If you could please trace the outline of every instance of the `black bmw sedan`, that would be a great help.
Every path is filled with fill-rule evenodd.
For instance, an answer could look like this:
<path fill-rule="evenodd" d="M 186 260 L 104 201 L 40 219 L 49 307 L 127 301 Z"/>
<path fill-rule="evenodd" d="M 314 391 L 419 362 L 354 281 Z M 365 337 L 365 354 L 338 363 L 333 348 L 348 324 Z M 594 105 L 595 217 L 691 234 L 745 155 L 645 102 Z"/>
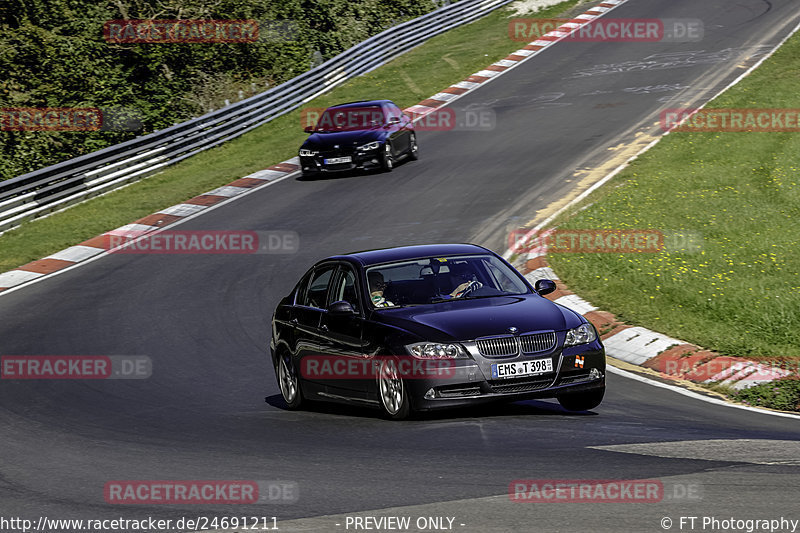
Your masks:
<path fill-rule="evenodd" d="M 385 171 L 391 171 L 396 161 L 404 159 L 417 160 L 419 153 L 416 136 L 412 120 L 395 104 L 387 99 L 346 103 L 327 108 L 320 116 L 315 125 L 306 127 L 305 131 L 311 134 L 299 149 L 300 166 L 304 177 L 314 177 L 323 173 L 347 171 L 358 168 L 363 169 L 381 168 Z"/>
<path fill-rule="evenodd" d="M 551 280 L 538 280 L 533 288 L 511 265 L 490 250 L 471 244 L 435 244 L 375 250 L 330 257 L 315 264 L 277 306 L 272 320 L 271 355 L 281 393 L 290 410 L 298 408 L 307 400 L 333 401 L 378 407 L 388 418 L 401 419 L 414 412 L 491 401 L 555 397 L 567 410 L 589 410 L 601 404 L 605 389 L 605 351 L 594 327 L 582 316 L 543 297 L 557 288 Z"/>

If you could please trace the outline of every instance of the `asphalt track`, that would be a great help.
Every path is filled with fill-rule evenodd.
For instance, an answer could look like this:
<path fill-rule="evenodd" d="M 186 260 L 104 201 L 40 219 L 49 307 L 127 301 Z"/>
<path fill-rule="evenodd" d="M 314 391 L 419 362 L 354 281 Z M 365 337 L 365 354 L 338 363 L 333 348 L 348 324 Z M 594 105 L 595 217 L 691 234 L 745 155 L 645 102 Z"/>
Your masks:
<path fill-rule="evenodd" d="M 533 402 L 446 413 L 400 424 L 381 420 L 373 412 L 334 407 L 294 413 L 282 409 L 267 352 L 270 317 L 276 303 L 313 261 L 337 252 L 424 242 L 480 242 L 502 252 L 506 230 L 530 219 L 577 186 L 576 170 L 601 166 L 641 136 L 651 134 L 661 106 L 680 107 L 709 97 L 737 77 L 800 22 L 800 8 L 794 0 L 632 0 L 612 13 L 619 18 L 695 17 L 705 22 L 705 39 L 695 43 L 561 43 L 452 104 L 457 109 L 485 107 L 496 112 L 496 126 L 490 131 L 421 132 L 421 161 L 401 165 L 389 174 L 358 175 L 309 182 L 288 178 L 184 223 L 183 230 L 291 230 L 300 234 L 300 251 L 293 255 L 111 255 L 0 297 L 0 353 L 19 355 L 148 355 L 153 362 L 153 377 L 141 381 L 0 381 L 0 516 L 33 518 L 174 518 L 203 515 L 277 516 L 283 531 L 345 531 L 341 517 L 312 518 L 384 509 L 393 514 L 454 516 L 457 531 L 662 531 L 661 517 L 692 516 L 800 519 L 796 503 L 800 481 L 796 444 L 800 437 L 799 421 L 709 404 L 611 374 L 605 402 L 592 413 L 566 414 L 553 401 Z M 131 479 L 223 479 L 290 480 L 299 483 L 300 499 L 294 504 L 253 506 L 121 506 L 104 503 L 103 486 L 107 481 Z M 700 498 L 651 504 L 510 503 L 507 494 L 510 481 L 524 479 L 649 479 L 703 487 Z M 653 444 L 634 449 L 597 449 L 603 446 L 672 442 L 668 451 Z"/>

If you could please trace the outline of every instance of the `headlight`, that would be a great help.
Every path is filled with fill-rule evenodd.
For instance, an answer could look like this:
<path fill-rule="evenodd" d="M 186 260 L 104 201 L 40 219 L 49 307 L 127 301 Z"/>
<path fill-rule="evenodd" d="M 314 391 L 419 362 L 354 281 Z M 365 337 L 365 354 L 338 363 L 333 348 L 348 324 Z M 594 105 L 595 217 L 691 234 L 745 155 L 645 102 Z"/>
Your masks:
<path fill-rule="evenodd" d="M 380 146 L 380 142 L 378 141 L 374 141 L 358 147 L 357 150 L 366 151 L 375 150 L 379 148 Z"/>
<path fill-rule="evenodd" d="M 594 341 L 597 336 L 594 328 L 590 323 L 585 323 L 578 327 L 567 331 L 566 338 L 564 346 L 570 346 L 584 344 Z"/>
<path fill-rule="evenodd" d="M 421 342 L 408 345 L 405 347 L 413 357 L 420 359 L 453 359 L 467 356 L 464 350 L 459 344 L 443 344 L 435 343 Z"/>
<path fill-rule="evenodd" d="M 299 152 L 299 156 L 304 157 L 314 156 L 320 152 L 312 150 L 304 149 L 300 149 Z"/>

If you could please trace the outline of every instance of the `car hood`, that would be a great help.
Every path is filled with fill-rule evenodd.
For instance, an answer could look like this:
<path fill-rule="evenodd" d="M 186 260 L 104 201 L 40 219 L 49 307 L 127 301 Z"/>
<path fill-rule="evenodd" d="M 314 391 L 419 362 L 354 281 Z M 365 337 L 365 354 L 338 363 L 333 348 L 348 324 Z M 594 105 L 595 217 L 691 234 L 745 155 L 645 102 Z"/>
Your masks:
<path fill-rule="evenodd" d="M 563 330 L 576 327 L 582 322 L 581 318 L 573 312 L 537 295 L 507 296 L 469 300 L 462 300 L 394 309 L 385 309 L 375 312 L 378 321 L 409 331 L 426 340 L 440 342 L 460 340 L 464 341 L 489 336 L 509 334 L 509 328 L 515 327 L 519 333 L 547 330 Z"/>
<path fill-rule="evenodd" d="M 348 131 L 328 133 L 314 133 L 309 136 L 303 144 L 302 148 L 318 148 L 330 146 L 337 144 L 343 146 L 349 145 L 358 146 L 377 140 L 383 141 L 387 133 L 386 131 L 379 129 L 370 130 Z"/>

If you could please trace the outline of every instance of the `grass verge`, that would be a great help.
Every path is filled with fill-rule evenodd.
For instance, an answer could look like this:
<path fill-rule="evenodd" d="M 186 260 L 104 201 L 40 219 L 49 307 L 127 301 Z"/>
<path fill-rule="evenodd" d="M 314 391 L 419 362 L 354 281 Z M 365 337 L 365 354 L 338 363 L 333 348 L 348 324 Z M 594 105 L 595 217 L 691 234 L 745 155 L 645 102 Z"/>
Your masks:
<path fill-rule="evenodd" d="M 0 236 L 0 273 L 38 259 L 162 209 L 294 156 L 304 137 L 299 110 L 283 116 L 237 139 L 198 155 L 167 169 L 163 172 L 118 191 L 91 200 L 46 218 L 29 222 Z M 388 98 L 405 107 L 415 104 L 507 55 L 525 44 L 511 40 L 508 34 L 508 22 L 512 15 L 508 9 L 502 8 L 479 20 L 438 36 L 379 69 L 355 79 L 308 103 L 303 107 L 325 107 L 339 102 L 378 98 Z M 559 16 L 578 5 L 590 5 L 584 0 L 569 0 L 538 12 L 536 17 L 549 18 Z"/>
<path fill-rule="evenodd" d="M 664 232 L 681 231 L 700 235 L 702 245 L 694 252 L 671 252 L 632 254 L 550 254 L 548 260 L 570 288 L 599 307 L 612 312 L 628 323 L 639 324 L 724 354 L 761 359 L 800 358 L 800 346 L 796 334 L 800 327 L 800 230 L 800 134 L 766 132 L 724 133 L 672 132 L 590 198 L 586 208 L 560 220 L 560 227 L 574 229 L 656 229 Z M 748 77 L 709 104 L 707 108 L 800 108 L 800 37 L 798 33 Z"/>

